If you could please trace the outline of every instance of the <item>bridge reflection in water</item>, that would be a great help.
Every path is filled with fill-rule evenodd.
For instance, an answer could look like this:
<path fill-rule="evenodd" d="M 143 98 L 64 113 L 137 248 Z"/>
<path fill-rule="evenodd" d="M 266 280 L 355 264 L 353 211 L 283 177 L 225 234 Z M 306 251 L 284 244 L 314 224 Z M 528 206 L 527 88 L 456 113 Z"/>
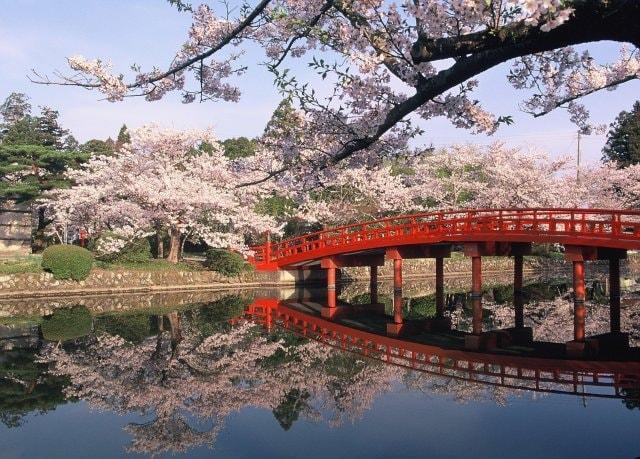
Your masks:
<path fill-rule="evenodd" d="M 465 338 L 472 334 L 448 328 L 439 320 L 431 330 L 427 326 L 422 332 L 412 334 L 411 339 L 388 335 L 386 325 L 389 320 L 381 303 L 327 305 L 326 299 L 320 301 L 310 298 L 282 300 L 274 298 L 258 298 L 246 309 L 245 318 L 262 325 L 269 331 L 281 328 L 340 350 L 357 354 L 393 365 L 430 374 L 492 386 L 531 391 L 605 398 L 635 398 L 640 388 L 640 348 L 621 345 L 614 349 L 610 347 L 596 354 L 578 357 L 568 355 L 565 345 L 561 343 L 534 341 L 531 337 L 513 336 L 501 330 L 492 332 L 493 340 L 483 352 L 466 349 Z"/>

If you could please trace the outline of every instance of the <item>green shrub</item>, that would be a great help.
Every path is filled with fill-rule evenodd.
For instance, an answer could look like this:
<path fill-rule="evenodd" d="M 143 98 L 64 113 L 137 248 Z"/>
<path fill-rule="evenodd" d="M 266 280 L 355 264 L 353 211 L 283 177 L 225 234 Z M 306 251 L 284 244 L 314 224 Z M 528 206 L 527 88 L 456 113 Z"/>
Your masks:
<path fill-rule="evenodd" d="M 75 307 L 56 310 L 51 316 L 45 318 L 41 325 L 42 336 L 46 339 L 52 341 L 66 341 L 78 338 L 86 335 L 91 332 L 92 324 L 92 317 L 90 312 L 85 306 L 75 306 Z"/>
<path fill-rule="evenodd" d="M 118 252 L 97 255 L 97 259 L 109 263 L 146 263 L 152 258 L 151 245 L 148 238 L 141 238 L 127 241 L 124 245 Z M 123 237 L 110 232 L 108 232 L 101 235 L 93 245 L 93 250 L 99 253 L 99 249 L 102 241 L 109 239 L 126 240 Z"/>
<path fill-rule="evenodd" d="M 435 317 L 436 313 L 436 304 L 434 295 L 430 295 L 428 296 L 424 296 L 412 298 L 406 304 L 410 304 L 411 311 L 407 315 L 411 318 L 418 318 L 422 319 Z"/>
<path fill-rule="evenodd" d="M 207 250 L 206 255 L 205 266 L 212 270 L 227 276 L 235 276 L 241 273 L 252 269 L 251 265 L 246 262 L 245 261 L 240 254 L 225 250 L 211 248 Z"/>
<path fill-rule="evenodd" d="M 78 281 L 86 279 L 90 272 L 93 264 L 93 257 L 90 251 L 78 246 L 64 244 L 62 245 L 56 245 L 48 247 L 42 254 L 42 268 L 52 273 L 56 279 L 72 279 Z"/>

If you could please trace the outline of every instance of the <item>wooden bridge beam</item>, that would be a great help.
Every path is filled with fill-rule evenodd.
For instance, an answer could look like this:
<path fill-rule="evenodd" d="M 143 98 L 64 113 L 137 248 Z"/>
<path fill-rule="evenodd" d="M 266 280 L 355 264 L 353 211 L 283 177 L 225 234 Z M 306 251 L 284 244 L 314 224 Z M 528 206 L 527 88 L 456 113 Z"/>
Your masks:
<path fill-rule="evenodd" d="M 358 267 L 384 266 L 384 260 L 385 262 L 384 254 L 357 254 L 353 255 L 340 255 L 323 258 L 320 262 L 321 267 L 326 269 L 333 268 Z"/>
<path fill-rule="evenodd" d="M 509 242 L 493 241 L 482 241 L 480 242 L 470 242 L 464 243 L 463 250 L 464 254 L 469 257 L 480 256 L 503 256 L 530 255 L 532 244 L 530 243 Z"/>
<path fill-rule="evenodd" d="M 386 258 L 391 260 L 402 259 L 442 258 L 446 258 L 451 256 L 451 244 L 439 244 L 435 245 L 411 245 L 386 248 Z"/>

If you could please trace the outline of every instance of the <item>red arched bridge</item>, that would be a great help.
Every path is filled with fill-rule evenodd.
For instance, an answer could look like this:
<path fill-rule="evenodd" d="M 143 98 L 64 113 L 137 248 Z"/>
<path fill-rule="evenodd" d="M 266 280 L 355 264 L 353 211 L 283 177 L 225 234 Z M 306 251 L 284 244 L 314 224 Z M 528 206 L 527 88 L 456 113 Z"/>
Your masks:
<path fill-rule="evenodd" d="M 254 254 L 250 261 L 258 270 L 303 269 L 326 269 L 329 312 L 336 309 L 336 269 L 357 266 L 369 266 L 371 270 L 371 295 L 373 304 L 377 302 L 377 283 L 378 267 L 384 265 L 385 259 L 394 261 L 394 316 L 387 333 L 394 335 L 405 334 L 422 325 L 409 323 L 402 318 L 402 263 L 404 259 L 435 258 L 436 294 L 436 321 L 444 321 L 444 259 L 450 256 L 452 250 L 460 249 L 471 259 L 473 314 L 473 335 L 467 338 L 469 348 L 481 348 L 485 338 L 482 332 L 482 256 L 511 256 L 514 260 L 514 291 L 515 329 L 519 335 L 527 334 L 524 326 L 522 286 L 523 280 L 523 256 L 530 254 L 532 243 L 558 243 L 564 246 L 566 259 L 573 263 L 574 303 L 574 340 L 566 345 L 569 353 L 581 353 L 600 346 L 602 342 L 627 340 L 620 330 L 620 260 L 626 257 L 626 251 L 640 249 L 640 212 L 616 210 L 561 208 L 538 209 L 479 209 L 424 213 L 393 217 L 328 229 L 276 242 L 267 241 L 264 245 L 253 247 Z M 585 291 L 584 274 L 585 260 L 610 260 L 610 305 L 611 335 L 597 342 L 585 338 Z"/>

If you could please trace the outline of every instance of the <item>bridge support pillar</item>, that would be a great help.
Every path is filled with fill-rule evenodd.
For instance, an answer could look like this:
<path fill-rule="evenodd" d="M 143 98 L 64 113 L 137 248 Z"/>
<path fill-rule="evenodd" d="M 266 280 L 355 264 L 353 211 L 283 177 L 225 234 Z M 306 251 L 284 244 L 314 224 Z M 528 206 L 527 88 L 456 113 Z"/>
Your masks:
<path fill-rule="evenodd" d="M 514 255 L 514 300 L 515 322 L 515 328 L 524 328 L 524 308 L 523 285 L 523 255 Z"/>
<path fill-rule="evenodd" d="M 337 300 L 336 287 L 336 267 L 328 267 L 327 270 L 327 308 L 335 308 Z"/>
<path fill-rule="evenodd" d="M 472 290 L 471 294 L 472 304 L 472 334 L 465 336 L 465 348 L 475 350 L 480 349 L 483 345 L 482 343 L 485 338 L 482 334 L 482 261 L 481 256 L 472 256 Z"/>
<path fill-rule="evenodd" d="M 480 256 L 474 256 L 472 259 L 472 291 L 471 295 L 472 299 L 473 317 L 473 335 L 480 335 L 482 332 L 482 260 Z"/>
<path fill-rule="evenodd" d="M 586 313 L 585 300 L 586 295 L 585 282 L 585 273 L 584 260 L 577 260 L 573 259 L 573 277 L 574 309 L 573 313 L 574 319 L 574 339 L 566 344 L 566 349 L 569 356 L 575 357 L 583 355 L 586 351 L 585 328 Z"/>
<path fill-rule="evenodd" d="M 435 257 L 436 283 L 436 290 L 435 294 L 436 306 L 436 318 L 441 320 L 444 316 L 445 301 L 444 296 L 444 257 Z"/>
<path fill-rule="evenodd" d="M 609 286 L 610 308 L 610 329 L 611 333 L 621 333 L 620 307 L 621 304 L 620 299 L 621 294 L 620 289 L 620 258 L 609 258 Z"/>
<path fill-rule="evenodd" d="M 393 260 L 394 275 L 393 278 L 394 283 L 393 312 L 393 323 L 387 323 L 387 333 L 394 336 L 397 336 L 401 334 L 403 327 L 403 314 L 402 309 L 403 309 L 402 286 L 402 258 L 397 258 Z"/>
<path fill-rule="evenodd" d="M 373 305 L 378 303 L 378 266 L 370 266 L 370 301 Z"/>
<path fill-rule="evenodd" d="M 584 342 L 585 338 L 585 322 L 586 314 L 585 299 L 586 295 L 585 284 L 585 276 L 584 261 L 573 261 L 573 278 L 574 300 L 574 341 L 580 342 Z"/>

